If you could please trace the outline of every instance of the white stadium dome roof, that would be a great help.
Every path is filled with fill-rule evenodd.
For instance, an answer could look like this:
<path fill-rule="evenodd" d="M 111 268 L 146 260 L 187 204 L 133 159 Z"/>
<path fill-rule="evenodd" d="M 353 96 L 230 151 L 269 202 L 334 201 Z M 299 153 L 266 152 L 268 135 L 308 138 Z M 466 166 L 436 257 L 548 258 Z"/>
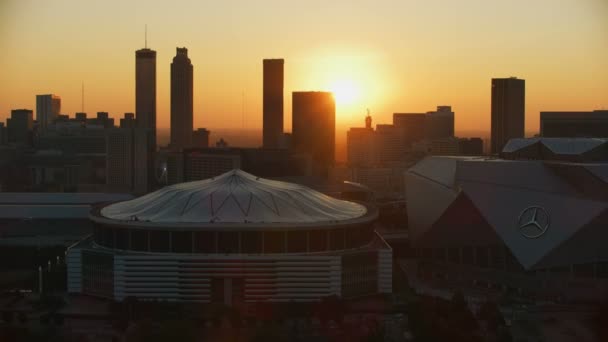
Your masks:
<path fill-rule="evenodd" d="M 182 223 L 186 224 L 199 223 L 213 224 L 230 223 L 298 224 L 331 223 L 359 218 L 367 214 L 367 208 L 360 204 L 336 199 L 301 185 L 260 178 L 240 170 L 233 170 L 219 176 L 204 180 L 172 185 L 132 200 L 115 203 L 102 208 L 100 213 L 102 217 L 114 220 L 147 222 L 154 223 Z"/>

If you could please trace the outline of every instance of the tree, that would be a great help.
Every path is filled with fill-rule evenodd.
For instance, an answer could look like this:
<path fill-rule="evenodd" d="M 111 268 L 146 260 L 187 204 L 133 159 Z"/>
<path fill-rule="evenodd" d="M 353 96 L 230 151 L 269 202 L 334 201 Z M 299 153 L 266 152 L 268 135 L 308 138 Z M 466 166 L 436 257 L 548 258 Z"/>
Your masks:
<path fill-rule="evenodd" d="M 60 326 L 62 326 L 64 322 L 64 316 L 61 314 L 59 314 L 55 313 L 53 317 L 53 322 L 54 320 L 55 325 Z"/>
<path fill-rule="evenodd" d="M 27 317 L 25 313 L 24 312 L 20 312 L 18 316 L 18 319 L 21 324 L 25 324 L 27 321 Z"/>
<path fill-rule="evenodd" d="M 504 325 L 505 323 L 504 319 L 496 303 L 492 302 L 486 302 L 482 304 L 479 313 L 479 318 L 484 321 L 486 321 L 489 330 L 493 331 L 497 331 L 499 327 Z"/>
<path fill-rule="evenodd" d="M 2 314 L 2 318 L 4 322 L 9 324 L 13 322 L 14 317 L 14 313 L 11 311 L 4 311 Z"/>
<path fill-rule="evenodd" d="M 365 342 L 380 342 L 385 341 L 385 329 L 380 324 L 376 324 L 372 330 L 370 332 L 365 338 Z"/>
<path fill-rule="evenodd" d="M 323 298 L 317 307 L 317 314 L 320 319 L 325 322 L 332 320 L 338 322 L 342 322 L 344 317 L 345 308 L 345 304 L 343 300 L 335 295 Z"/>
<path fill-rule="evenodd" d="M 595 324 L 594 323 L 595 332 L 597 336 L 599 341 L 608 341 L 608 300 L 600 302 L 597 306 L 597 312 L 593 320 Z"/>
<path fill-rule="evenodd" d="M 466 300 L 465 299 L 464 295 L 461 291 L 457 290 L 453 295 L 451 302 L 452 308 L 452 310 L 456 312 L 463 311 L 467 309 L 468 309 Z"/>
<path fill-rule="evenodd" d="M 275 325 L 266 324 L 256 330 L 250 342 L 265 342 L 270 341 L 285 342 L 291 340 L 281 332 L 277 326 Z"/>
<path fill-rule="evenodd" d="M 127 309 L 128 316 L 128 320 L 135 320 L 137 316 L 136 314 L 139 301 L 138 301 L 137 297 L 131 296 L 127 296 L 127 297 L 123 299 L 123 303 L 124 303 Z"/>

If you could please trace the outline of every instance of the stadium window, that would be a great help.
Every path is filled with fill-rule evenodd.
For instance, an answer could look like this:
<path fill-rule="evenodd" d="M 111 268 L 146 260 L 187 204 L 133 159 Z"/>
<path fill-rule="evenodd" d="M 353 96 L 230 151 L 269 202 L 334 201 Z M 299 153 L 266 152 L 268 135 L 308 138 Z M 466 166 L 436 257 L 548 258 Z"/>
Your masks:
<path fill-rule="evenodd" d="M 185 231 L 181 232 L 176 231 L 171 233 L 172 235 L 171 239 L 172 245 L 172 252 L 177 253 L 192 253 L 192 232 Z"/>
<path fill-rule="evenodd" d="M 488 248 L 486 247 L 475 247 L 476 255 L 476 261 L 475 265 L 479 267 L 484 267 L 482 268 L 488 267 L 489 256 L 488 253 Z"/>
<path fill-rule="evenodd" d="M 264 232 L 264 253 L 285 253 L 284 247 L 285 237 L 285 232 L 274 232 L 270 231 L 268 232 Z"/>
<path fill-rule="evenodd" d="M 239 239 L 238 232 L 219 232 L 218 239 L 218 249 L 219 253 L 238 253 L 239 249 Z"/>
<path fill-rule="evenodd" d="M 339 250 L 344 249 L 344 242 L 345 238 L 344 236 L 345 232 L 344 228 L 340 228 L 338 229 L 334 229 L 330 231 L 330 250 Z"/>
<path fill-rule="evenodd" d="M 104 228 L 102 232 L 103 240 L 103 246 L 110 248 L 114 248 L 114 229 L 110 228 Z"/>
<path fill-rule="evenodd" d="M 143 230 L 133 229 L 131 231 L 131 249 L 137 251 L 148 251 L 148 232 Z"/>
<path fill-rule="evenodd" d="M 124 250 L 128 250 L 129 248 L 129 230 L 127 229 L 121 228 L 116 230 L 116 248 L 119 249 Z"/>
<path fill-rule="evenodd" d="M 453 263 L 458 264 L 460 263 L 460 252 L 458 248 L 451 247 L 450 249 L 449 247 L 447 251 L 448 255 L 448 261 Z"/>
<path fill-rule="evenodd" d="M 150 252 L 170 252 L 170 233 L 167 231 L 149 231 L 150 245 Z"/>
<path fill-rule="evenodd" d="M 243 253 L 258 254 L 262 253 L 262 232 L 256 231 L 249 232 L 241 232 L 241 252 Z"/>
<path fill-rule="evenodd" d="M 462 248 L 462 263 L 466 265 L 472 265 L 474 264 L 473 255 L 473 247 L 467 246 Z"/>
<path fill-rule="evenodd" d="M 325 251 L 327 248 L 327 238 L 326 231 L 324 230 L 313 230 L 309 231 L 309 251 L 313 252 L 318 251 Z"/>
<path fill-rule="evenodd" d="M 94 227 L 94 241 L 98 244 L 103 245 L 103 229 L 101 225 L 97 224 L 95 224 Z"/>
<path fill-rule="evenodd" d="M 215 244 L 216 236 L 216 232 L 210 232 L 202 231 L 195 233 L 195 252 L 200 253 L 216 253 L 216 242 Z"/>
<path fill-rule="evenodd" d="M 287 248 L 289 253 L 298 253 L 307 251 L 307 236 L 306 231 L 287 231 Z"/>

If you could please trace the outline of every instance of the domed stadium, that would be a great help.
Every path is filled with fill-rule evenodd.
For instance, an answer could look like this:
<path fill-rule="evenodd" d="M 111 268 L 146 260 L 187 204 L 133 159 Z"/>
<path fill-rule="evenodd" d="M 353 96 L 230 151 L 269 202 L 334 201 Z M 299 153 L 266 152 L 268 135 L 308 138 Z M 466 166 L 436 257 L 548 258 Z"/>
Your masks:
<path fill-rule="evenodd" d="M 222 175 L 204 180 L 173 185 L 131 200 L 106 204 L 92 209 L 90 217 L 94 225 L 93 235 L 70 249 L 68 253 L 68 275 L 69 291 L 121 300 L 129 296 L 141 298 L 183 301 L 219 302 L 230 305 L 237 302 L 276 301 L 314 301 L 327 296 L 351 297 L 391 292 L 392 250 L 373 229 L 379 212 L 373 206 L 336 199 L 301 185 L 260 178 L 240 170 L 232 170 Z"/>

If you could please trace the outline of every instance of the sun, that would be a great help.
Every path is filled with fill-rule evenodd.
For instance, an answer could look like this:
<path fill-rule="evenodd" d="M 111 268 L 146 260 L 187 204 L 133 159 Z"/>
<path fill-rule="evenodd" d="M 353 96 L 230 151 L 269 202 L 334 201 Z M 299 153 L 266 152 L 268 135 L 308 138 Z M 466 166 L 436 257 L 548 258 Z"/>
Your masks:
<path fill-rule="evenodd" d="M 358 98 L 360 94 L 360 90 L 357 84 L 351 80 L 342 79 L 336 81 L 330 85 L 329 89 L 334 95 L 335 100 L 338 105 L 349 105 L 354 103 Z"/>

